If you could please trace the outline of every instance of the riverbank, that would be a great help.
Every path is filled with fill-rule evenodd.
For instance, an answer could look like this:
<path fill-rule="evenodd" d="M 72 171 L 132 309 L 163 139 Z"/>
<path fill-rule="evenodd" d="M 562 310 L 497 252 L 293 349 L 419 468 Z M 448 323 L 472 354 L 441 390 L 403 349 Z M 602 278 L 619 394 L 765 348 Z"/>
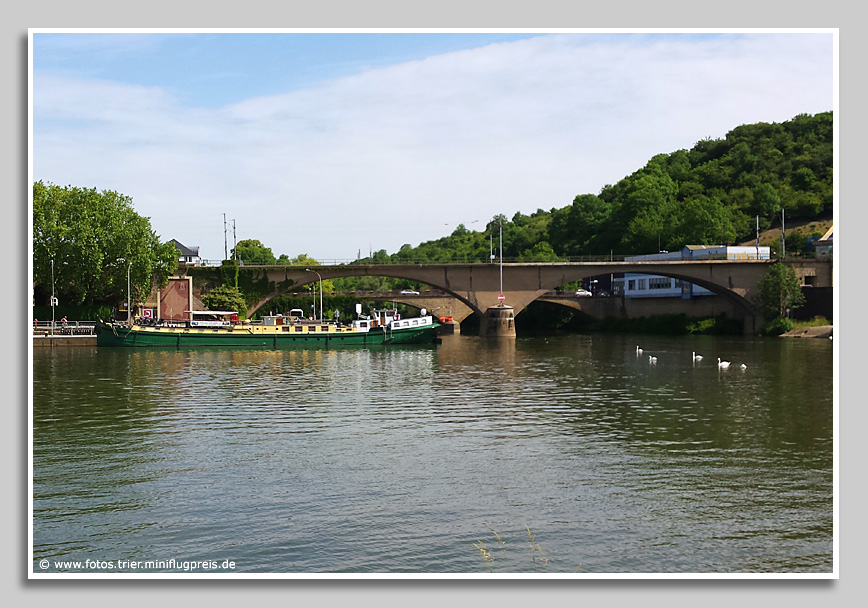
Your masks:
<path fill-rule="evenodd" d="M 833 325 L 826 325 L 824 326 L 800 327 L 781 334 L 781 337 L 798 338 L 821 338 L 828 339 L 832 337 L 833 331 Z"/>
<path fill-rule="evenodd" d="M 56 335 L 33 335 L 32 340 L 33 347 L 79 346 L 96 346 L 96 335 Z"/>

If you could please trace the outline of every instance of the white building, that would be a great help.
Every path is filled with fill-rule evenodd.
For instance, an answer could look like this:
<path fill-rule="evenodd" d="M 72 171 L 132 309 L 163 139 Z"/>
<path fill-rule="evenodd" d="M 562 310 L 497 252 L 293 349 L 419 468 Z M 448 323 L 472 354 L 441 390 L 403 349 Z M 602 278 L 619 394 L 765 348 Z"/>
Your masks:
<path fill-rule="evenodd" d="M 195 265 L 201 262 L 201 258 L 199 254 L 199 246 L 189 247 L 182 244 L 175 239 L 173 239 L 169 242 L 173 243 L 178 251 L 178 261 L 186 263 L 191 265 Z"/>
<path fill-rule="evenodd" d="M 624 277 L 615 279 L 614 292 L 626 298 L 661 297 L 679 297 L 683 299 L 690 299 L 701 296 L 714 295 L 711 291 L 691 283 L 670 277 L 633 273 L 625 273 Z M 770 259 L 770 247 L 716 246 L 688 245 L 679 251 L 626 257 L 625 261 L 705 260 L 731 260 Z"/>

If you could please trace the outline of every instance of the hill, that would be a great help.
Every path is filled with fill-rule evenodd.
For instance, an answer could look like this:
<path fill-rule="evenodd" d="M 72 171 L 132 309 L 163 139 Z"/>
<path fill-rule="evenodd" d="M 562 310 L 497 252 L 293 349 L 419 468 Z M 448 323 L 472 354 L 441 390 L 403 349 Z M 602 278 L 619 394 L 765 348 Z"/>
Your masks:
<path fill-rule="evenodd" d="M 503 215 L 492 218 L 483 231 L 472 231 L 461 225 L 450 235 L 412 247 L 408 244 L 392 255 L 383 250 L 362 261 L 487 261 L 502 226 L 505 259 L 545 261 L 589 256 L 630 255 L 679 249 L 685 245 L 755 243 L 757 219 L 762 232 L 761 244 L 779 248 L 780 214 L 784 208 L 787 226 L 787 255 L 794 255 L 807 250 L 807 236 L 821 235 L 831 225 L 833 116 L 828 112 L 815 115 L 802 114 L 782 123 L 760 123 L 737 126 L 722 139 L 705 139 L 692 148 L 654 156 L 645 166 L 615 184 L 604 186 L 598 194 L 578 194 L 568 206 L 526 214 L 516 213 L 509 219 Z"/>

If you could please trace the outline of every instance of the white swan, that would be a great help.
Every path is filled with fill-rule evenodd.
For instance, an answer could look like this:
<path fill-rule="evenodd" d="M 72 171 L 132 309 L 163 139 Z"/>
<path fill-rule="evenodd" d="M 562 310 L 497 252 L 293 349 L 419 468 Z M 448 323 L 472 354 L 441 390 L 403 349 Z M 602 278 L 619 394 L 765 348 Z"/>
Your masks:
<path fill-rule="evenodd" d="M 724 369 L 729 368 L 731 362 L 727 361 L 722 361 L 719 357 L 718 360 L 718 367 Z"/>
<path fill-rule="evenodd" d="M 636 349 L 637 356 L 643 353 L 643 349 L 641 349 L 637 344 Z"/>
<path fill-rule="evenodd" d="M 701 361 L 703 357 L 701 356 L 703 355 L 697 355 L 694 351 L 692 354 L 694 362 L 695 361 Z"/>
<path fill-rule="evenodd" d="M 743 370 L 747 369 L 747 368 L 746 364 L 742 363 L 740 366 L 740 369 Z"/>
<path fill-rule="evenodd" d="M 653 356 L 649 356 L 649 363 L 654 364 L 657 362 L 657 357 Z"/>

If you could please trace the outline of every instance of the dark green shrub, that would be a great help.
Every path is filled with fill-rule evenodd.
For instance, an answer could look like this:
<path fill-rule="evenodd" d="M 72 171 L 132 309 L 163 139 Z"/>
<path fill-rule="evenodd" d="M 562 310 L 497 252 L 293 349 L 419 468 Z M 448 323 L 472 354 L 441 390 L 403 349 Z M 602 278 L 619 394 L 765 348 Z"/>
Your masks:
<path fill-rule="evenodd" d="M 794 323 L 790 319 L 783 317 L 779 317 L 766 324 L 762 331 L 762 334 L 770 336 L 777 336 L 793 329 Z"/>

